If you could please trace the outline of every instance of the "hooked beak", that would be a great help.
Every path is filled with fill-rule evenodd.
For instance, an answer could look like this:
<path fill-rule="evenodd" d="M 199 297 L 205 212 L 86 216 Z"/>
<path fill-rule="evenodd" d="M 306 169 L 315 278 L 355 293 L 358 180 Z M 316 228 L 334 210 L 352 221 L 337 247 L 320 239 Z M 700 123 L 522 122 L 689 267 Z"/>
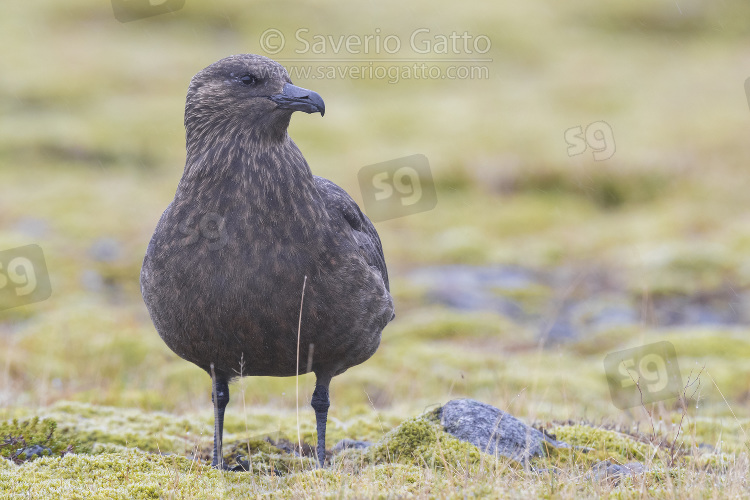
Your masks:
<path fill-rule="evenodd" d="M 322 117 L 325 112 L 325 105 L 323 100 L 320 95 L 313 91 L 298 87 L 289 83 L 286 83 L 281 94 L 274 95 L 269 97 L 270 100 L 276 103 L 279 108 L 310 113 L 320 112 Z"/>

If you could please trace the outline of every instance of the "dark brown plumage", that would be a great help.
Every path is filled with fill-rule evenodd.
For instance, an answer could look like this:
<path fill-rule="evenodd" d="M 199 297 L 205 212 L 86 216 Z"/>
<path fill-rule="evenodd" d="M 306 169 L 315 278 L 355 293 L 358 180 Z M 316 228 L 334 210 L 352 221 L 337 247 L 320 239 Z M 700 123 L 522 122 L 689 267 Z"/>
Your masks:
<path fill-rule="evenodd" d="M 309 353 L 311 370 L 317 377 L 312 402 L 318 426 L 318 459 L 322 465 L 325 455 L 325 428 L 329 403 L 328 389 L 331 378 L 371 357 L 379 345 L 382 330 L 394 316 L 382 246 L 374 226 L 345 191 L 324 178 L 313 176 L 300 151 L 286 132 L 294 110 L 325 113 L 322 99 L 315 93 L 292 85 L 285 69 L 270 59 L 255 55 L 236 55 L 220 60 L 200 72 L 192 79 L 187 96 L 185 118 L 187 156 L 185 169 L 174 199 L 160 219 L 146 253 L 141 276 L 142 293 L 155 327 L 166 344 L 178 355 L 215 375 L 213 395 L 215 410 L 214 465 L 222 466 L 221 447 L 224 409 L 229 399 L 228 381 L 241 376 L 294 376 L 297 372 L 297 334 L 303 286 L 306 278 L 300 333 L 300 373 L 307 373 Z"/>

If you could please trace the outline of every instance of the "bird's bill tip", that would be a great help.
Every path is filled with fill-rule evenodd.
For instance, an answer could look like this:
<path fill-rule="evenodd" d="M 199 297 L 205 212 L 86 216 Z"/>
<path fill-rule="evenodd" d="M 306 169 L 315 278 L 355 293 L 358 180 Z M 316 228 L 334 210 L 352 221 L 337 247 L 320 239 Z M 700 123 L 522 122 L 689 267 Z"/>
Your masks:
<path fill-rule="evenodd" d="M 276 103 L 278 108 L 285 109 L 289 109 L 293 111 L 303 111 L 307 113 L 312 113 L 319 112 L 323 117 L 325 113 L 325 104 L 320 95 L 313 91 L 296 86 L 289 83 L 286 83 L 281 94 L 277 94 L 268 98 Z"/>

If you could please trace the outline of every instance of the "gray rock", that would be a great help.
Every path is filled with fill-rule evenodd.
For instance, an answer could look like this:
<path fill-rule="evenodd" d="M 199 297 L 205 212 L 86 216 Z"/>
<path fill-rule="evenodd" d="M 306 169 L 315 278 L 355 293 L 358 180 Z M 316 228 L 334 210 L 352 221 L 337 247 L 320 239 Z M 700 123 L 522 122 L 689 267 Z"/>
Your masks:
<path fill-rule="evenodd" d="M 465 311 L 477 311 L 482 310 L 495 311 L 511 318 L 519 319 L 525 314 L 520 303 L 497 294 L 497 289 L 518 290 L 537 284 L 532 272 L 516 267 L 479 267 L 455 265 L 422 268 L 410 273 L 408 277 L 412 283 L 430 289 L 425 298 L 430 303 L 434 303 Z"/>
<path fill-rule="evenodd" d="M 405 275 L 406 279 L 423 291 L 423 301 L 463 311 L 496 311 L 523 327 L 538 332 L 539 339 L 549 346 L 593 335 L 616 328 L 631 328 L 646 320 L 660 326 L 721 325 L 750 325 L 750 291 L 737 290 L 726 285 L 716 289 L 691 294 L 685 293 L 658 294 L 651 298 L 648 314 L 644 317 L 639 297 L 633 294 L 613 269 L 600 268 L 585 271 L 575 266 L 564 266 L 548 270 L 535 270 L 512 266 L 435 266 L 416 269 Z M 528 300 L 509 292 L 522 292 L 527 289 L 543 289 L 550 293 Z"/>
<path fill-rule="evenodd" d="M 49 224 L 46 219 L 31 217 L 22 217 L 14 224 L 13 229 L 29 237 L 39 239 L 48 235 L 50 231 Z"/>
<path fill-rule="evenodd" d="M 694 450 L 699 453 L 716 453 L 719 451 L 716 446 L 710 444 L 704 443 L 699 443 L 698 445 L 694 447 Z"/>
<path fill-rule="evenodd" d="M 121 243 L 113 238 L 103 237 L 95 240 L 90 247 L 88 252 L 90 257 L 97 261 L 110 263 L 119 259 L 123 253 Z"/>
<path fill-rule="evenodd" d="M 30 460 L 36 457 L 48 456 L 52 454 L 52 450 L 47 447 L 39 445 L 33 445 L 25 448 L 19 451 L 17 457 L 19 459 L 26 461 Z"/>
<path fill-rule="evenodd" d="M 677 295 L 655 298 L 653 306 L 654 314 L 654 320 L 657 324 L 669 326 L 690 325 L 728 325 L 739 324 L 743 323 L 741 297 L 736 294 L 729 294 L 718 292 L 714 294 L 706 293 L 699 293 L 693 296 Z"/>
<path fill-rule="evenodd" d="M 333 448 L 333 453 L 338 453 L 344 450 L 349 449 L 363 449 L 369 447 L 373 445 L 373 443 L 366 441 L 347 439 L 345 438 L 338 442 Z"/>
<path fill-rule="evenodd" d="M 499 455 L 524 463 L 529 459 L 536 456 L 544 456 L 544 446 L 564 448 L 571 448 L 568 444 L 554 439 L 531 427 L 509 414 L 490 405 L 471 399 L 461 399 L 448 402 L 441 410 L 441 423 L 445 430 L 460 440 L 472 443 L 482 451 L 491 455 Z"/>
<path fill-rule="evenodd" d="M 106 284 L 104 279 L 100 273 L 93 269 L 84 269 L 80 276 L 80 282 L 83 287 L 88 291 L 97 293 L 101 292 L 106 288 Z"/>
<path fill-rule="evenodd" d="M 632 462 L 622 465 L 611 462 L 607 460 L 594 464 L 589 473 L 589 478 L 599 481 L 606 479 L 612 479 L 616 481 L 626 476 L 633 475 L 642 474 L 647 471 L 646 467 L 641 463 L 637 462 Z"/>

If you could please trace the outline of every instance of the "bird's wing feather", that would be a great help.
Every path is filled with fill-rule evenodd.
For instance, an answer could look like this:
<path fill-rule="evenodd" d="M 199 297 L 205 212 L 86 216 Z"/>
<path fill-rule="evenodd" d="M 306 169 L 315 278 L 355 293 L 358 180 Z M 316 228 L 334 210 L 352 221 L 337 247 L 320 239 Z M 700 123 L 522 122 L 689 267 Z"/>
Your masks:
<path fill-rule="evenodd" d="M 362 256 L 368 264 L 379 271 L 386 287 L 389 291 L 389 280 L 381 242 L 375 227 L 367 216 L 363 214 L 360 208 L 347 192 L 337 185 L 327 179 L 314 175 L 315 184 L 329 214 L 343 217 L 353 230 L 353 235 L 359 246 Z"/>

